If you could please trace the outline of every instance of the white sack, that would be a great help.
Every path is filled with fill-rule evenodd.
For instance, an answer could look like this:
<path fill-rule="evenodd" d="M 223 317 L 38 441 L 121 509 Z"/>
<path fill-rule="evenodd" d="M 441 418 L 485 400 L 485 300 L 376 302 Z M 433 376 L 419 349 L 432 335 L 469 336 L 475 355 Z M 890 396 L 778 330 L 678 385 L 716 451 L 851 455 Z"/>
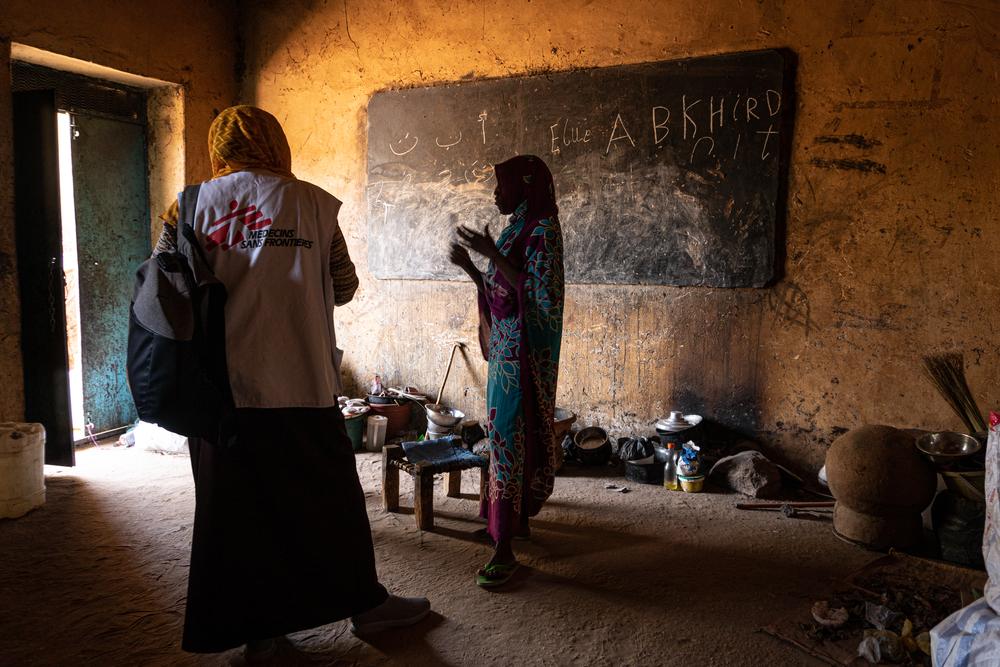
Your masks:
<path fill-rule="evenodd" d="M 993 412 L 990 416 L 990 428 L 986 457 L 985 494 L 986 498 L 986 516 L 983 549 L 987 572 L 989 576 L 984 597 L 948 617 L 931 631 L 932 649 L 932 660 L 935 667 L 995 667 L 1000 665 L 1000 497 L 998 490 L 1000 471 L 1000 414 Z"/>

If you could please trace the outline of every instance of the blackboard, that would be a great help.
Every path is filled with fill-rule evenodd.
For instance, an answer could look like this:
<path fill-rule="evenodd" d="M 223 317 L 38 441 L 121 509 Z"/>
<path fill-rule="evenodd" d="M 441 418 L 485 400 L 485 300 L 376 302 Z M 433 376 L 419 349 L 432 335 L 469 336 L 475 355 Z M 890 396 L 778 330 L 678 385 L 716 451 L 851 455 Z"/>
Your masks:
<path fill-rule="evenodd" d="M 447 260 L 447 247 L 457 224 L 490 225 L 495 236 L 506 223 L 493 206 L 493 164 L 517 154 L 534 154 L 544 159 L 553 173 L 565 242 L 566 277 L 569 283 L 692 285 L 727 287 L 763 286 L 775 277 L 779 223 L 789 137 L 792 81 L 785 54 L 775 50 L 476 81 L 375 93 L 368 103 L 367 223 L 369 269 L 379 279 L 465 279 Z"/>

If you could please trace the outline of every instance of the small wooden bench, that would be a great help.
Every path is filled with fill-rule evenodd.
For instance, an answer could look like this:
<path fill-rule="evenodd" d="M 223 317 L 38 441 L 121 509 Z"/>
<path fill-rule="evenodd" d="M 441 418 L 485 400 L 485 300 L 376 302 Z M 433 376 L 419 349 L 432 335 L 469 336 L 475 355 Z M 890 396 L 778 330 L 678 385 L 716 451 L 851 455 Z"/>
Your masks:
<path fill-rule="evenodd" d="M 439 466 L 423 462 L 412 463 L 405 459 L 403 448 L 398 445 L 388 445 L 383 448 L 382 475 L 382 493 L 383 509 L 388 512 L 397 512 L 399 508 L 399 472 L 403 471 L 412 476 L 414 480 L 414 513 L 418 527 L 422 530 L 433 530 L 433 483 L 435 474 L 448 473 L 447 497 L 461 497 L 461 479 L 463 470 L 476 467 L 480 467 L 480 503 L 483 498 L 488 485 L 488 460 L 479 456 L 482 462 L 466 461 Z"/>

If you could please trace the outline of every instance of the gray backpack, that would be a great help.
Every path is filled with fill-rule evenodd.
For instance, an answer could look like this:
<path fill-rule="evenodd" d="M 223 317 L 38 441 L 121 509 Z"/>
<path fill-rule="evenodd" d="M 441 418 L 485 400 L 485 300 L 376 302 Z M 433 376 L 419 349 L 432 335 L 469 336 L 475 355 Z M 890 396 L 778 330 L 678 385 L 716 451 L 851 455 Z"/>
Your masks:
<path fill-rule="evenodd" d="M 160 253 L 143 262 L 137 272 L 129 319 L 127 372 L 130 389 L 140 419 L 185 436 L 202 438 L 216 443 L 231 444 L 235 412 L 226 366 L 224 313 L 226 298 L 225 286 L 213 275 L 195 235 L 192 224 L 200 185 L 187 187 L 179 196 L 177 251 Z"/>

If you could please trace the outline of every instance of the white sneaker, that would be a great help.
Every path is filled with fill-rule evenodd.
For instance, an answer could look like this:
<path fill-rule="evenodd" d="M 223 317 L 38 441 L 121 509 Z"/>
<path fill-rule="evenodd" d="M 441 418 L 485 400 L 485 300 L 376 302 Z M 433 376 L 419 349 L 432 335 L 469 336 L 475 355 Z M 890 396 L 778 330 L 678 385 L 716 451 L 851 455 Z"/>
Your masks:
<path fill-rule="evenodd" d="M 375 608 L 352 617 L 352 631 L 356 634 L 370 634 L 393 628 L 409 626 L 419 622 L 431 612 L 431 606 L 429 600 L 423 597 L 402 597 L 394 595 L 389 595 L 385 602 Z"/>

